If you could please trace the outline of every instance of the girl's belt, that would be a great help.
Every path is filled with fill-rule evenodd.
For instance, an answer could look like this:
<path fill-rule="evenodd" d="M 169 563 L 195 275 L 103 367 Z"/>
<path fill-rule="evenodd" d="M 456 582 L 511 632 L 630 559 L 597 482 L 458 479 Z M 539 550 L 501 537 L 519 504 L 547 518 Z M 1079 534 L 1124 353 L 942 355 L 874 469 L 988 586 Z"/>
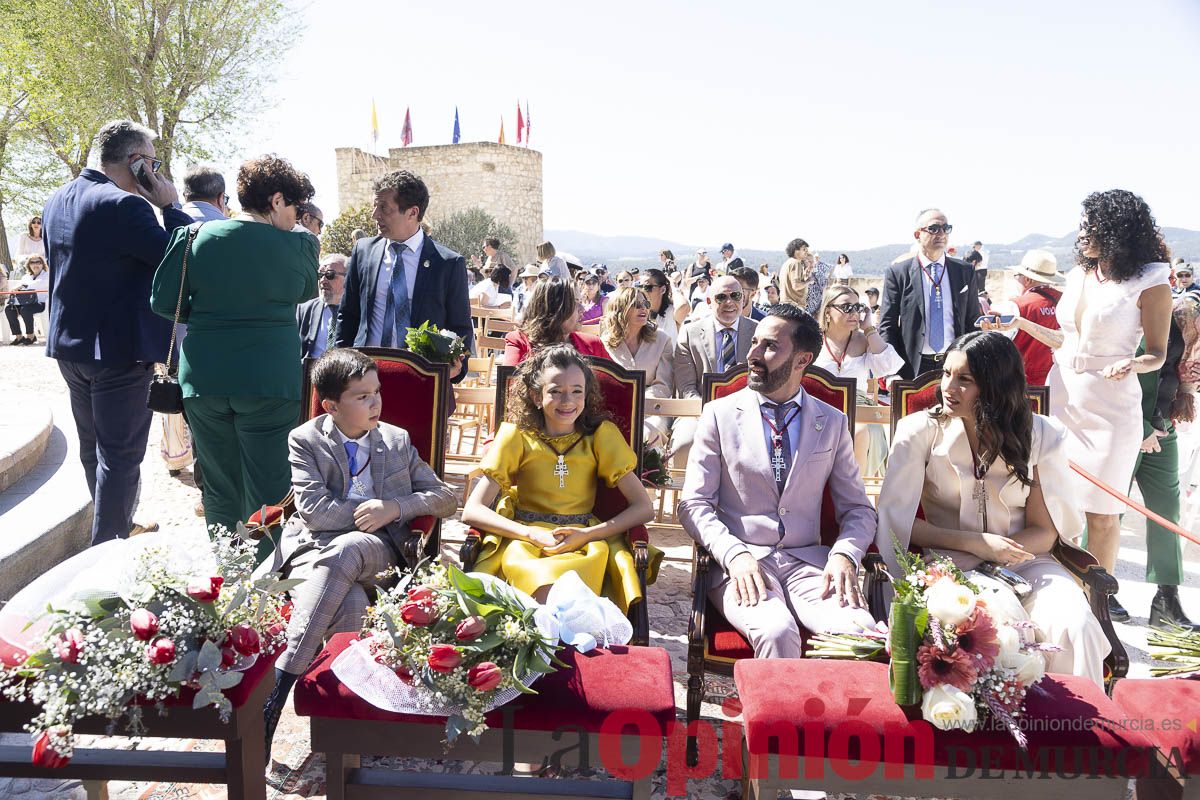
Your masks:
<path fill-rule="evenodd" d="M 519 509 L 515 513 L 515 518 L 522 522 L 538 522 L 549 523 L 562 526 L 576 526 L 585 525 L 590 521 L 592 514 L 580 514 L 574 515 L 536 512 Z"/>

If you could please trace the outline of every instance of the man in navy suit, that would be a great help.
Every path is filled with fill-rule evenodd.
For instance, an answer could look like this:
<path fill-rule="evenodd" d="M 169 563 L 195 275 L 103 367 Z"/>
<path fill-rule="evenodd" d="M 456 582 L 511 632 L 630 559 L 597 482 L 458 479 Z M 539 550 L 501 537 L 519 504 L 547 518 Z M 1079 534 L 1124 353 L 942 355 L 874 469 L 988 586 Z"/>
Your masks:
<path fill-rule="evenodd" d="M 878 325 L 880 336 L 903 357 L 905 364 L 900 373 L 901 377 L 910 379 L 929 371 L 940 370 L 945 349 L 956 338 L 972 330 L 981 313 L 978 295 L 974 287 L 973 269 L 965 262 L 945 255 L 952 227 L 943 211 L 932 207 L 921 212 L 916 221 L 913 235 L 919 246 L 917 255 L 890 265 L 885 273 Z"/>
<path fill-rule="evenodd" d="M 403 169 L 385 174 L 374 182 L 375 198 L 373 216 L 382 235 L 357 241 L 348 265 L 345 294 L 338 313 L 337 347 L 378 346 L 404 348 L 404 333 L 407 327 L 417 327 L 425 321 L 466 338 L 468 352 L 473 348 L 473 332 L 464 257 L 436 243 L 422 231 L 421 223 L 429 204 L 429 192 L 421 178 Z M 457 372 L 456 381 L 465 376 L 465 362 Z"/>
<path fill-rule="evenodd" d="M 154 363 L 165 361 L 172 323 L 152 313 L 149 307 L 150 281 L 166 250 L 170 231 L 192 221 L 179 207 L 176 188 L 157 172 L 162 163 L 155 158 L 155 133 L 131 121 L 113 121 L 101 128 L 94 145 L 100 156 L 100 169 L 86 169 L 50 197 L 44 210 L 44 237 L 50 276 L 49 325 L 47 355 L 56 359 L 68 387 L 80 445 L 80 455 L 95 508 L 92 530 L 92 544 L 129 535 L 152 413 L 145 405 Z M 148 202 L 163 209 L 164 230 Z M 135 176 L 135 170 L 144 176 L 145 186 Z"/>

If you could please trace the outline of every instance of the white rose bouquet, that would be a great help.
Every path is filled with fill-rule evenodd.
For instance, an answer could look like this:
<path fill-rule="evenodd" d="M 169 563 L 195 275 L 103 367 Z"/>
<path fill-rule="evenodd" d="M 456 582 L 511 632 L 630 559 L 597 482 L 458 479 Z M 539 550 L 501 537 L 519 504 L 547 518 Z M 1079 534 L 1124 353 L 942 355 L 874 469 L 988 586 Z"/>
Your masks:
<path fill-rule="evenodd" d="M 974 585 L 948 558 L 935 558 L 927 563 L 921 556 L 897 548 L 897 558 L 905 575 L 894 584 L 896 593 L 889 634 L 893 696 L 900 705 L 915 705 L 919 700 L 923 718 L 941 730 L 974 730 L 988 713 L 1004 724 L 1022 748 L 1028 743 L 1018 723 L 1027 692 L 1038 685 L 1046 673 L 1042 652 L 1058 649 L 1034 642 L 1034 623 L 1016 618 L 1000 599 Z"/>

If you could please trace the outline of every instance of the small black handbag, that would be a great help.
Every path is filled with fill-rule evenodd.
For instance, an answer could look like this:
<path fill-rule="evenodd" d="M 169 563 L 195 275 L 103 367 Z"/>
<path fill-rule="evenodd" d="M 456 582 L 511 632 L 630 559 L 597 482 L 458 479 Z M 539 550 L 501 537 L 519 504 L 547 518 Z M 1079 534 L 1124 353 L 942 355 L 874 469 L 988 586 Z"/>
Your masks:
<path fill-rule="evenodd" d="M 181 274 L 180 287 L 165 367 L 165 371 L 154 375 L 149 386 L 147 401 L 147 407 L 152 411 L 165 414 L 178 414 L 184 411 L 182 390 L 175 371 L 172 366 L 177 331 L 186 281 L 188 259 L 193 242 L 203 223 L 190 229 L 184 251 Z"/>

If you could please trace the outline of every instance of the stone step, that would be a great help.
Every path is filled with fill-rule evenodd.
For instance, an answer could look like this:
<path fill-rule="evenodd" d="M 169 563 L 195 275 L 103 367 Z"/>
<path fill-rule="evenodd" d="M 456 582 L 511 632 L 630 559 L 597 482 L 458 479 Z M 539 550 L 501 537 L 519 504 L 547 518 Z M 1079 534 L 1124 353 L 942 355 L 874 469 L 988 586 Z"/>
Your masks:
<path fill-rule="evenodd" d="M 0 419 L 0 494 L 16 483 L 38 464 L 44 452 L 53 427 L 53 415 L 48 407 L 24 407 L 18 412 Z"/>
<path fill-rule="evenodd" d="M 78 455 L 78 442 L 68 401 L 64 398 L 41 406 L 53 422 L 46 430 L 40 458 L 0 494 L 0 600 L 6 600 L 46 570 L 89 546 L 93 507 Z"/>

